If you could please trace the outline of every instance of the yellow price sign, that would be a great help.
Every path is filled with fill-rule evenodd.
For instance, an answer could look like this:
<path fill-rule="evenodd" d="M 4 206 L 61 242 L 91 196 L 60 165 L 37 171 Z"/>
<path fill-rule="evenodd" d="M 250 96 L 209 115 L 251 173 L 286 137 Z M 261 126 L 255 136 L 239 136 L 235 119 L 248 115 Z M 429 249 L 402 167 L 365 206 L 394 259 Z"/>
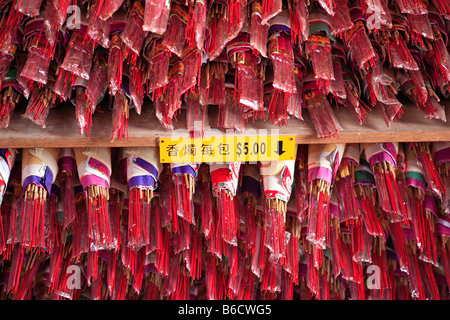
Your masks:
<path fill-rule="evenodd" d="M 160 138 L 160 159 L 161 163 L 186 163 L 190 162 L 199 163 L 203 162 L 208 163 L 221 163 L 237 161 L 245 162 L 256 161 L 269 161 L 294 160 L 296 152 L 295 136 L 230 136 L 214 137 L 192 138 L 186 137 L 172 138 Z"/>

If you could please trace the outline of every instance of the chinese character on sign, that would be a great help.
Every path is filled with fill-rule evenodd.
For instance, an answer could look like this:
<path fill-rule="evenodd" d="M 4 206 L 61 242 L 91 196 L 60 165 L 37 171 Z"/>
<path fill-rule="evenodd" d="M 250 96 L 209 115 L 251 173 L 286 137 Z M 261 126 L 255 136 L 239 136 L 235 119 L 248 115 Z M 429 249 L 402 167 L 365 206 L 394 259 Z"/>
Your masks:
<path fill-rule="evenodd" d="M 169 145 L 166 147 L 167 151 L 169 157 L 173 157 L 174 155 L 176 157 L 179 150 L 178 149 L 175 144 L 173 145 Z"/>
<path fill-rule="evenodd" d="M 224 144 L 220 143 L 218 147 L 219 147 L 219 154 L 222 155 L 229 155 L 230 153 L 229 149 L 229 145 L 228 144 Z"/>
<path fill-rule="evenodd" d="M 207 144 L 203 144 L 202 147 L 202 155 L 205 156 L 205 155 L 208 156 L 213 156 L 213 150 L 212 146 Z"/>
<path fill-rule="evenodd" d="M 184 155 L 186 155 L 195 156 L 196 154 L 195 145 L 193 144 L 188 144 L 183 147 L 183 151 Z"/>

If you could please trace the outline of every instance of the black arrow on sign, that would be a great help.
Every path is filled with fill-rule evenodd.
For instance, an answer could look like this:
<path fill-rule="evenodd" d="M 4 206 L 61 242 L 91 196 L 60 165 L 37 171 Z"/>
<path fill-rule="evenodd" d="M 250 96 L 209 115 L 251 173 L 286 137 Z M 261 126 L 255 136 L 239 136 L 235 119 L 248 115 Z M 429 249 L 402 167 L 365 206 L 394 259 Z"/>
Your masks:
<path fill-rule="evenodd" d="M 279 155 L 283 155 L 281 154 L 285 153 L 285 150 L 283 150 L 283 141 L 278 141 L 278 146 L 277 150 L 273 151 Z"/>

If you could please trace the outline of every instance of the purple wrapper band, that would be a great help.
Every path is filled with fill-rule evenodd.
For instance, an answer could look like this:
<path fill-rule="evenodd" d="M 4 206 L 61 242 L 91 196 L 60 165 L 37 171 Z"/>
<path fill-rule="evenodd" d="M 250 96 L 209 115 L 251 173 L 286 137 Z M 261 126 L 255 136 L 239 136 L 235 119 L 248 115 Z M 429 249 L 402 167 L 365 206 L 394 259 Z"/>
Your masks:
<path fill-rule="evenodd" d="M 291 28 L 287 26 L 280 24 L 273 24 L 275 25 L 271 25 L 268 32 L 269 35 L 276 32 L 280 32 L 280 31 L 284 32 L 288 34 L 291 34 Z"/>
<path fill-rule="evenodd" d="M 77 185 L 75 186 L 74 187 L 74 194 L 77 195 L 83 193 L 83 186 L 81 185 Z"/>
<path fill-rule="evenodd" d="M 26 189 L 29 184 L 34 183 L 40 186 L 45 188 L 47 192 L 47 196 L 51 195 L 50 194 L 53 181 L 53 174 L 50 168 L 47 166 L 45 173 L 43 178 L 33 175 L 26 177 L 23 184 L 23 191 L 25 192 Z"/>
<path fill-rule="evenodd" d="M 81 181 L 83 188 L 84 191 L 88 186 L 95 185 L 107 188 L 109 188 L 109 185 L 107 181 L 97 176 L 92 174 L 89 174 L 82 177 Z"/>
<path fill-rule="evenodd" d="M 322 179 L 327 181 L 331 184 L 333 178 L 332 171 L 329 169 L 325 167 L 322 167 L 318 166 L 320 167 L 315 167 L 308 170 L 308 178 L 309 182 L 310 182 L 316 179 Z"/>
<path fill-rule="evenodd" d="M 194 170 L 191 166 L 187 165 L 182 165 L 184 166 L 174 167 L 172 169 L 172 175 L 176 175 L 189 174 L 196 178 L 196 174 Z"/>
<path fill-rule="evenodd" d="M 135 164 L 140 167 L 144 170 L 146 171 L 156 179 L 157 179 L 158 175 L 158 172 L 156 168 L 150 163 L 146 161 L 141 158 L 137 158 L 135 161 Z"/>
<path fill-rule="evenodd" d="M 58 185 L 54 184 L 52 184 L 51 189 L 51 194 L 54 195 L 59 198 L 60 196 L 60 187 Z"/>
<path fill-rule="evenodd" d="M 248 192 L 254 194 L 256 198 L 259 198 L 261 190 L 260 189 L 260 182 L 257 180 L 249 176 L 243 176 L 242 179 L 242 192 Z"/>
<path fill-rule="evenodd" d="M 422 182 L 421 181 L 410 178 L 405 180 L 407 186 L 418 188 L 421 188 L 424 192 L 426 189 L 426 185 Z"/>
<path fill-rule="evenodd" d="M 437 208 L 436 202 L 434 196 L 433 196 L 429 194 L 425 194 L 424 202 L 423 205 L 424 209 L 430 211 L 433 215 L 437 216 L 438 209 Z"/>
<path fill-rule="evenodd" d="M 68 156 L 64 156 L 59 159 L 59 167 L 62 172 L 68 171 L 73 172 L 77 171 L 76 170 L 76 161 L 74 157 Z"/>
<path fill-rule="evenodd" d="M 450 162 L 450 148 L 445 148 L 443 149 L 438 151 L 434 153 L 434 158 L 436 165 L 440 165 L 447 162 Z"/>
<path fill-rule="evenodd" d="M 156 182 L 154 178 L 152 176 L 148 175 L 143 175 L 141 176 L 135 176 L 131 178 L 130 179 L 128 183 L 130 189 L 134 188 L 138 186 L 144 186 L 149 187 L 150 190 L 155 190 L 156 186 Z"/>

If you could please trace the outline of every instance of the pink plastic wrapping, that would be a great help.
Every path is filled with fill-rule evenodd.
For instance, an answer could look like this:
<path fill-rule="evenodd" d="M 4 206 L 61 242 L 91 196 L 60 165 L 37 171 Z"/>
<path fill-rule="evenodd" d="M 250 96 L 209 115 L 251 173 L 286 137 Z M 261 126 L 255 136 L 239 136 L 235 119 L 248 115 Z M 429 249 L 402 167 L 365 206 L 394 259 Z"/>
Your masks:
<path fill-rule="evenodd" d="M 49 113 L 50 109 L 53 105 L 53 95 L 51 89 L 47 87 L 42 89 L 35 87 L 33 90 L 31 98 L 29 101 L 25 114 L 25 116 L 37 125 L 42 127 L 42 129 L 46 127 L 45 123 Z"/>
<path fill-rule="evenodd" d="M 171 52 L 163 45 L 161 43 L 161 37 L 154 37 L 149 39 L 149 43 L 146 44 L 145 51 L 146 51 L 144 55 L 147 57 L 149 63 L 148 64 L 147 86 L 149 93 L 153 93 L 151 94 L 153 100 L 155 95 L 155 90 L 159 89 L 167 84 L 169 80 L 168 75 L 169 65 Z M 159 94 L 156 95 L 158 98 Z"/>
<path fill-rule="evenodd" d="M 90 76 L 89 84 L 85 91 L 88 102 L 91 106 L 97 106 L 98 104 L 103 98 L 106 92 L 108 83 L 107 82 L 107 65 L 106 56 L 100 53 L 94 56 L 94 60 Z"/>
<path fill-rule="evenodd" d="M 53 2 L 54 1 L 47 1 L 42 16 L 44 20 L 43 28 L 46 36 L 50 44 L 54 44 L 57 39 L 57 34 L 63 25 L 65 21 L 67 9 L 62 16 Z"/>
<path fill-rule="evenodd" d="M 310 91 L 304 94 L 304 100 L 308 109 L 310 116 L 318 137 L 321 138 L 333 137 L 337 137 L 339 131 L 343 130 L 336 117 L 325 95 L 319 91 Z"/>
<path fill-rule="evenodd" d="M 228 23 L 226 18 L 224 15 L 220 15 L 220 16 L 214 19 L 210 19 L 208 24 L 208 28 L 207 28 L 209 36 L 209 41 L 205 47 L 206 51 L 208 52 L 210 57 L 210 61 L 215 60 L 222 52 L 225 46 L 228 41 L 227 30 Z M 211 7 L 214 8 L 215 4 Z M 213 12 L 213 9 L 210 11 Z"/>
<path fill-rule="evenodd" d="M 293 41 L 297 43 L 301 43 L 308 40 L 309 34 L 309 12 L 306 3 L 307 2 L 303 0 L 293 1 L 292 7 L 290 10 L 291 30 Z"/>
<path fill-rule="evenodd" d="M 111 46 L 109 50 L 108 63 L 108 72 L 107 74 L 109 86 L 109 94 L 114 95 L 117 93 L 121 86 L 123 70 L 124 50 L 119 36 L 120 35 L 116 34 L 112 36 L 111 42 Z"/>
<path fill-rule="evenodd" d="M 283 32 L 272 34 L 269 39 L 269 53 L 272 61 L 274 72 L 274 77 L 273 84 L 274 88 L 281 90 L 285 92 L 294 93 L 296 89 L 294 73 L 292 66 L 294 62 L 292 44 L 290 36 Z"/>
<path fill-rule="evenodd" d="M 333 59 L 333 71 L 334 77 L 335 79 L 330 81 L 330 93 L 334 94 L 332 95 L 341 99 L 345 99 L 347 98 L 347 94 L 343 77 L 343 73 L 341 65 L 341 60 L 337 59 Z"/>
<path fill-rule="evenodd" d="M 287 110 L 288 114 L 298 119 L 299 119 L 303 120 L 302 113 L 303 105 L 304 105 L 302 93 L 303 93 L 303 75 L 302 70 L 297 66 L 299 65 L 295 65 L 294 68 L 296 88 L 296 90 L 293 94 L 287 107 Z"/>
<path fill-rule="evenodd" d="M 433 30 L 432 29 L 431 24 L 428 18 L 428 14 L 418 15 L 408 14 L 408 21 L 410 22 L 413 33 L 414 33 L 418 36 L 420 36 L 418 41 L 419 43 L 423 43 L 422 37 L 429 38 L 427 39 L 433 40 L 434 38 Z"/>
<path fill-rule="evenodd" d="M 268 36 L 269 24 L 263 24 L 261 16 L 262 14 L 262 8 L 261 3 L 257 1 L 253 1 L 252 6 L 251 20 L 249 28 L 250 40 L 250 44 L 252 48 L 260 53 L 263 57 L 267 57 L 267 40 Z"/>
<path fill-rule="evenodd" d="M 282 1 L 280 0 L 263 0 L 262 3 L 262 23 L 266 24 L 268 21 L 282 11 Z"/>
<path fill-rule="evenodd" d="M 98 13 L 101 19 L 106 21 L 108 19 L 119 9 L 123 2 L 123 0 L 99 0 L 99 8 Z"/>
<path fill-rule="evenodd" d="M 47 84 L 47 76 L 49 69 L 52 53 L 52 48 L 47 42 L 45 37 L 43 36 L 34 39 L 28 50 L 28 57 L 20 75 L 25 78 L 29 81 L 34 81 L 43 84 Z"/>
<path fill-rule="evenodd" d="M 196 0 L 189 8 L 189 14 L 187 22 L 186 32 L 186 36 L 185 36 L 190 48 L 196 47 L 199 50 L 203 50 L 205 39 L 205 34 L 207 22 L 207 5 L 206 1 L 200 0 Z"/>
<path fill-rule="evenodd" d="M 438 66 L 443 77 L 447 82 L 450 82 L 450 55 L 447 49 L 446 49 L 444 41 L 440 32 L 437 26 L 433 24 L 435 39 L 436 39 L 433 43 L 434 54 L 439 66 Z"/>
<path fill-rule="evenodd" d="M 186 92 L 190 89 L 194 87 L 197 83 L 200 84 L 198 80 L 201 75 L 202 56 L 200 51 L 196 49 L 191 50 L 187 50 L 183 53 L 182 58 L 182 63 L 184 67 L 184 71 L 183 76 L 181 82 L 181 94 Z"/>
<path fill-rule="evenodd" d="M 389 43 L 389 53 L 390 61 L 396 69 L 419 70 L 419 68 L 416 62 L 409 51 L 402 37 L 397 33 L 396 36 L 394 32 L 394 40 Z"/>
<path fill-rule="evenodd" d="M 93 55 L 93 47 L 86 42 L 83 42 L 84 36 L 81 32 L 74 32 L 68 46 L 64 60 L 61 65 L 61 69 L 68 71 L 88 81 L 91 68 Z"/>
<path fill-rule="evenodd" d="M 143 23 L 142 27 L 144 31 L 149 31 L 161 35 L 165 33 L 169 19 L 171 0 L 145 0 L 145 6 Z"/>
<path fill-rule="evenodd" d="M 348 0 L 336 0 L 335 3 L 335 14 L 331 16 L 332 30 L 332 35 L 341 35 L 352 28 L 354 24 L 351 19 L 350 15 L 350 11 L 348 5 Z"/>
<path fill-rule="evenodd" d="M 16 36 L 17 30 L 13 30 L 9 33 L 5 33 L 3 37 L 0 40 L 0 86 L 9 70 L 12 62 L 19 47 L 16 40 L 17 34 Z"/>
<path fill-rule="evenodd" d="M 225 102 L 225 74 L 227 70 L 227 64 L 220 62 L 209 62 L 202 67 L 201 86 L 201 90 L 200 103 L 203 105 L 211 104 L 216 105 L 223 105 Z"/>
<path fill-rule="evenodd" d="M 335 80 L 332 60 L 331 53 L 331 49 L 330 40 L 326 37 L 315 34 L 309 36 L 307 49 L 312 63 L 312 67 L 314 71 L 315 77 L 318 81 L 320 88 L 325 92 L 330 92 L 330 81 Z"/>
<path fill-rule="evenodd" d="M 350 49 L 352 58 L 360 69 L 363 69 L 367 67 L 367 63 L 373 64 L 376 54 L 368 37 L 366 33 L 365 28 L 361 21 L 357 21 L 353 27 L 346 33 L 346 43 Z"/>
<path fill-rule="evenodd" d="M 147 32 L 142 29 L 143 19 L 144 13 L 144 9 L 142 5 L 139 1 L 133 2 L 133 6 L 128 16 L 126 24 L 124 31 L 120 35 L 120 37 L 127 48 L 127 54 L 124 56 L 127 56 L 130 49 L 134 55 L 138 56 L 142 48 Z"/>
<path fill-rule="evenodd" d="M 235 38 L 241 31 L 243 27 L 244 23 L 247 23 L 247 0 L 228 0 L 227 3 L 227 7 L 228 29 L 227 36 L 229 41 Z"/>
<path fill-rule="evenodd" d="M 86 32 L 86 36 L 90 38 L 93 43 L 100 45 L 105 48 L 109 48 L 110 42 L 110 20 L 103 20 L 99 17 L 93 14 L 89 18 L 89 24 Z M 94 5 L 91 10 L 95 10 L 98 8 Z"/>
<path fill-rule="evenodd" d="M 115 139 L 128 139 L 128 129 L 129 107 L 129 102 L 125 92 L 121 90 L 116 95 L 114 99 L 112 123 L 113 123 L 112 127 L 111 142 Z"/>
<path fill-rule="evenodd" d="M 136 65 L 129 65 L 131 76 L 129 85 L 130 91 L 130 96 L 137 113 L 141 115 L 141 110 L 143 102 L 144 96 L 144 76 L 146 72 L 147 68 L 147 64 L 145 63 L 139 58 Z"/>
<path fill-rule="evenodd" d="M 178 56 L 181 57 L 184 48 L 185 40 L 186 26 L 188 14 L 184 6 L 177 4 L 173 4 L 171 10 L 171 14 L 169 19 L 168 26 L 163 38 L 162 43 L 164 45 L 173 53 Z"/>
<path fill-rule="evenodd" d="M 40 12 L 40 8 L 42 3 L 42 0 L 16 0 L 14 9 L 24 14 L 25 15 L 32 17 L 38 16 Z"/>
<path fill-rule="evenodd" d="M 219 106 L 219 114 L 218 119 L 219 127 L 226 131 L 231 130 L 231 131 L 242 132 L 244 131 L 244 118 L 243 111 L 235 101 L 234 94 L 234 90 L 228 89 L 228 87 L 225 91 L 225 103 L 223 106 Z"/>
<path fill-rule="evenodd" d="M 423 1 L 421 0 L 395 0 L 402 13 L 405 13 L 419 15 L 427 14 L 427 7 Z"/>

